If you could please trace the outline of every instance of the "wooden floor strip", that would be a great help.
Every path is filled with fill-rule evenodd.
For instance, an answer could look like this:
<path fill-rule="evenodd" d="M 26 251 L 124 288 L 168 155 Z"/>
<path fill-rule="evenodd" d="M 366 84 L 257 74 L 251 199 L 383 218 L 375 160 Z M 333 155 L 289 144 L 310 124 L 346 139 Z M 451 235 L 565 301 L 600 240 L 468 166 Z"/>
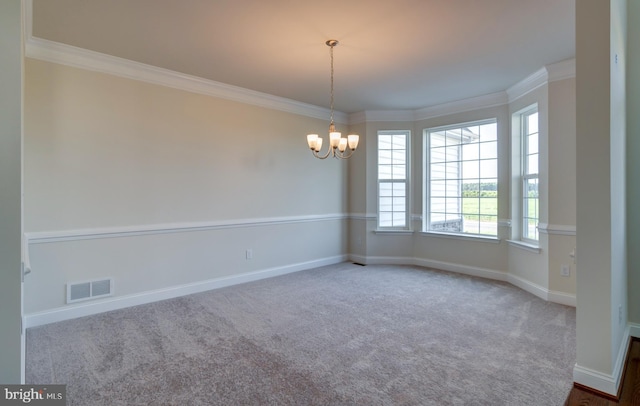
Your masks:
<path fill-rule="evenodd" d="M 565 406 L 640 406 L 640 339 L 634 337 L 631 342 L 622 387 L 621 395 L 618 402 L 606 398 L 576 386 L 571 391 L 565 403 Z"/>

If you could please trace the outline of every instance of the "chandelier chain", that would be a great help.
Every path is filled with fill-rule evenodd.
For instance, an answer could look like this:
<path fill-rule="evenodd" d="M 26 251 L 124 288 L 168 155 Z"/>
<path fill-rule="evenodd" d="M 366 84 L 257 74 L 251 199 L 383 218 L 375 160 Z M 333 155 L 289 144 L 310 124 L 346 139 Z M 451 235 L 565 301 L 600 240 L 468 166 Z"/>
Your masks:
<path fill-rule="evenodd" d="M 331 111 L 330 116 L 330 121 L 332 126 L 334 123 L 334 59 L 333 55 L 334 45 L 330 45 L 330 55 L 331 65 L 330 76 L 331 74 L 330 83 L 330 109 Z"/>

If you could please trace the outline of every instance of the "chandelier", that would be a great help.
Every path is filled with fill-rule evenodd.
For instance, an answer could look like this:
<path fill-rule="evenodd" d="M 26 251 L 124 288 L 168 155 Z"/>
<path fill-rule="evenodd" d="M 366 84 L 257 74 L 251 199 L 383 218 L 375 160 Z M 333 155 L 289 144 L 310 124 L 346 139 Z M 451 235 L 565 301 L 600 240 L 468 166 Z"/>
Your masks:
<path fill-rule="evenodd" d="M 335 158 L 346 159 L 350 157 L 357 148 L 359 140 L 359 135 L 351 134 L 344 138 L 342 137 L 341 133 L 336 131 L 334 123 L 334 79 L 333 48 L 340 43 L 336 40 L 327 40 L 326 45 L 330 47 L 331 69 L 331 89 L 330 108 L 329 147 L 325 154 L 320 153 L 323 143 L 323 139 L 317 134 L 311 134 L 307 135 L 307 139 L 308 145 L 316 158 L 325 159 L 331 155 Z M 346 150 L 348 146 L 349 151 Z"/>

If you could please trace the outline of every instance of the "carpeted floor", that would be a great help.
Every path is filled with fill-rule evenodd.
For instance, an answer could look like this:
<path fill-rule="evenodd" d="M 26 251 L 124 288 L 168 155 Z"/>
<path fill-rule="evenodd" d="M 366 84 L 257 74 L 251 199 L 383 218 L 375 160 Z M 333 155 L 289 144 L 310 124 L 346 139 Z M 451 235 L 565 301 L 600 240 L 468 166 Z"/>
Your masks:
<path fill-rule="evenodd" d="M 509 284 L 410 266 L 360 266 L 344 263 L 184 297 L 29 329 L 27 333 L 27 384 L 66 383 L 69 405 L 493 405 L 562 405 L 572 386 L 572 369 L 575 362 L 575 309 L 544 301 Z"/>

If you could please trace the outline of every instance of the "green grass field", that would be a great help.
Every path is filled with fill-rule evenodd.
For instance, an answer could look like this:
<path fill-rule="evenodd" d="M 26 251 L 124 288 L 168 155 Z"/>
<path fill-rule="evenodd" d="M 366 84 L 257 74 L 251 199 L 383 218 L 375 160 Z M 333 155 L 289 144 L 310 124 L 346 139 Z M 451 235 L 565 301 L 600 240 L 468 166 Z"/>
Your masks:
<path fill-rule="evenodd" d="M 497 221 L 498 211 L 498 202 L 497 195 L 493 197 L 463 197 L 462 205 L 463 215 L 466 220 L 475 221 L 486 221 L 493 222 Z M 529 209 L 528 217 L 533 218 L 538 218 L 539 214 L 538 200 L 534 200 L 535 204 L 530 204 L 528 209 Z M 483 215 L 472 214 L 470 213 L 480 213 Z"/>

